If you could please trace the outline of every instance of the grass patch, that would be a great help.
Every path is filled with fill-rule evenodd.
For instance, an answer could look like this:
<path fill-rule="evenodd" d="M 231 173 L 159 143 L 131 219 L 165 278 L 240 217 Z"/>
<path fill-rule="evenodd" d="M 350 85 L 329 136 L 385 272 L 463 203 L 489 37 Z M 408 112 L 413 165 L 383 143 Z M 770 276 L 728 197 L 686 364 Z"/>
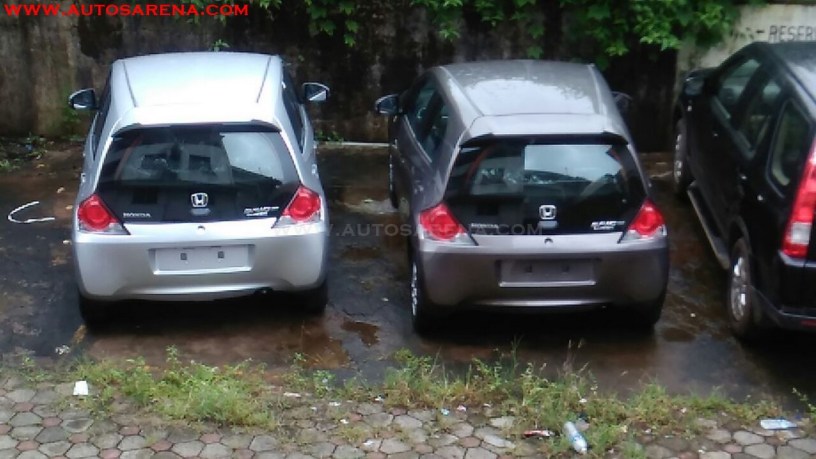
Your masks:
<path fill-rule="evenodd" d="M 103 411 L 120 395 L 127 397 L 140 408 L 146 408 L 174 420 L 215 423 L 220 425 L 251 426 L 273 429 L 278 426 L 273 413 L 280 411 L 281 400 L 264 381 L 263 367 L 247 362 L 237 365 L 214 367 L 195 362 L 184 363 L 179 360 L 177 350 L 170 348 L 168 352 L 165 368 L 155 368 L 147 365 L 143 359 L 130 359 L 120 363 L 109 361 L 92 362 L 88 361 L 79 363 L 72 373 L 72 380 L 87 380 L 97 394 L 89 399 L 97 411 Z"/>
<path fill-rule="evenodd" d="M 585 370 L 572 371 L 569 364 L 553 377 L 546 377 L 544 368 L 521 364 L 512 356 L 496 362 L 473 361 L 466 373 L 449 371 L 434 358 L 401 351 L 394 355 L 395 363 L 381 383 L 369 385 L 354 379 L 339 385 L 331 371 L 307 369 L 305 357 L 296 355 L 290 371 L 283 376 L 281 387 L 272 386 L 265 379 L 264 367 L 251 362 L 217 367 L 180 360 L 177 350 L 170 348 L 162 368 L 150 367 L 142 358 L 119 361 L 80 361 L 68 373 L 69 381 L 88 380 L 94 393 L 84 400 L 93 411 L 104 412 L 116 404 L 126 401 L 145 411 L 178 421 L 261 428 L 273 431 L 291 423 L 286 413 L 307 409 L 314 410 L 327 421 L 340 424 L 334 434 L 357 444 L 372 434 L 361 425 L 343 420 L 349 411 L 324 409 L 336 401 L 382 401 L 386 407 L 434 410 L 439 419 L 431 422 L 427 430 L 445 430 L 447 421 L 456 417 L 441 414 L 445 409 L 454 412 L 460 405 L 467 408 L 467 414 L 480 413 L 488 417 L 513 416 L 515 421 L 502 429 L 509 438 L 521 439 L 524 430 L 536 428 L 559 432 L 565 420 L 585 419 L 590 425 L 584 434 L 595 457 L 613 449 L 627 457 L 645 457 L 636 440 L 645 430 L 655 435 L 693 436 L 700 433 L 697 419 L 723 419 L 754 425 L 757 419 L 780 415 L 780 409 L 768 402 L 736 403 L 717 393 L 704 396 L 670 394 L 658 384 L 648 384 L 626 397 L 600 390 L 592 375 Z M 557 436 L 535 443 L 541 451 L 551 457 L 565 454 L 571 447 L 564 438 Z M 48 379 L 30 362 L 20 369 L 34 382 Z"/>

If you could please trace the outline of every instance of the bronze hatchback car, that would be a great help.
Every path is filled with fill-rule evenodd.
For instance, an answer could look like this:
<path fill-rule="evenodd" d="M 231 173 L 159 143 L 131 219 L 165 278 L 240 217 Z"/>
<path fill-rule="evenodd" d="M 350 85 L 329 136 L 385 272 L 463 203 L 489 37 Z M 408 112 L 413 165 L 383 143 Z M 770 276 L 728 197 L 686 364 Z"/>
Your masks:
<path fill-rule="evenodd" d="M 628 130 L 605 80 L 595 66 L 570 63 L 520 60 L 475 62 L 435 67 L 424 74 L 405 93 L 386 96 L 376 102 L 376 112 L 390 117 L 389 190 L 392 202 L 413 229 L 409 241 L 413 327 L 421 333 L 434 327 L 442 316 L 461 307 L 572 310 L 619 307 L 631 314 L 632 323 L 649 328 L 660 318 L 669 270 L 667 231 L 663 217 L 652 200 L 649 182 L 641 168 Z"/>

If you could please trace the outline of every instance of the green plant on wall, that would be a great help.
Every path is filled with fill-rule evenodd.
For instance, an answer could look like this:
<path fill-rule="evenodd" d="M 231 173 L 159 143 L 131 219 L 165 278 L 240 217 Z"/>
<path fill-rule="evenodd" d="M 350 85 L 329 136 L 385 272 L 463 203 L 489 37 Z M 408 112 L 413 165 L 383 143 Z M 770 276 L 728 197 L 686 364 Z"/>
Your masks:
<path fill-rule="evenodd" d="M 596 49 L 601 63 L 608 58 L 627 54 L 634 43 L 653 45 L 662 50 L 678 48 L 684 41 L 691 40 L 704 45 L 712 44 L 729 32 L 738 15 L 737 5 L 746 2 L 734 0 L 553 0 L 582 45 Z M 531 44 L 526 51 L 529 57 L 538 58 L 544 53 L 540 44 L 545 32 L 546 8 L 554 6 L 546 0 L 405 0 L 407 5 L 425 9 L 436 25 L 438 34 L 443 40 L 453 41 L 462 35 L 464 13 L 474 13 L 489 30 L 504 24 L 514 26 L 526 36 Z M 301 9 L 309 19 L 308 29 L 312 35 L 341 35 L 346 45 L 352 47 L 356 45 L 361 22 L 360 7 L 369 4 L 358 0 L 249 0 L 252 6 L 271 13 L 284 8 Z M 239 0 L 181 0 L 200 7 L 213 3 L 232 4 Z M 766 0 L 747 0 L 752 4 L 764 4 Z M 226 21 L 227 17 L 221 16 L 219 20 Z"/>

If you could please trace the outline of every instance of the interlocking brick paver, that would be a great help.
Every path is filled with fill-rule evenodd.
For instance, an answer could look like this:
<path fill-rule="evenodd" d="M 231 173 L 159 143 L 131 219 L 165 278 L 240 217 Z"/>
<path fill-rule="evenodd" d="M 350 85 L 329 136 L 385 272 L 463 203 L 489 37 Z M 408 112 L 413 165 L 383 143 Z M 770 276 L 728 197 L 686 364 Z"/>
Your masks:
<path fill-rule="evenodd" d="M 13 390 L 5 394 L 5 397 L 13 402 L 18 403 L 29 402 L 33 398 L 36 393 L 36 391 L 29 389 L 22 388 Z"/>
<path fill-rule="evenodd" d="M 462 438 L 459 440 L 459 444 L 465 448 L 473 448 L 477 447 L 482 444 L 481 443 L 481 439 L 474 437 L 470 436 L 472 437 L 466 437 Z"/>
<path fill-rule="evenodd" d="M 30 451 L 25 451 L 21 453 L 20 454 L 17 458 L 18 459 L 49 459 L 44 454 L 36 450 L 28 450 Z"/>
<path fill-rule="evenodd" d="M 8 449 L 15 448 L 19 441 L 15 439 L 8 435 L 0 435 L 0 450 L 4 450 Z"/>
<path fill-rule="evenodd" d="M 390 438 L 383 441 L 380 447 L 380 452 L 382 452 L 389 455 L 404 452 L 410 451 L 412 449 L 410 446 L 399 440 L 394 438 Z"/>
<path fill-rule="evenodd" d="M 465 449 L 459 446 L 449 445 L 437 449 L 434 453 L 444 459 L 463 459 L 465 454 Z"/>
<path fill-rule="evenodd" d="M 97 447 L 89 443 L 79 443 L 73 445 L 65 454 L 67 458 L 74 459 L 90 457 L 94 457 L 98 455 L 99 451 Z"/>
<path fill-rule="evenodd" d="M 196 440 L 192 441 L 184 442 L 180 443 L 176 443 L 170 450 L 183 457 L 189 457 L 198 456 L 204 448 L 204 444 L 199 441 Z"/>
<path fill-rule="evenodd" d="M 334 452 L 338 447 L 334 443 L 326 442 L 313 443 L 308 449 L 311 455 L 318 458 L 326 458 L 331 457 Z"/>
<path fill-rule="evenodd" d="M 728 430 L 722 429 L 714 429 L 708 433 L 707 438 L 715 442 L 724 444 L 729 443 L 732 439 L 732 434 Z"/>
<path fill-rule="evenodd" d="M 278 445 L 278 441 L 274 437 L 267 435 L 258 435 L 250 442 L 249 449 L 258 452 L 270 451 L 276 449 Z"/>
<path fill-rule="evenodd" d="M 200 437 L 200 441 L 201 441 L 206 444 L 218 443 L 221 439 L 221 435 L 216 433 L 206 433 Z"/>
<path fill-rule="evenodd" d="M 140 449 L 128 451 L 123 451 L 120 457 L 122 459 L 149 459 L 153 457 L 155 451 L 145 448 Z"/>
<path fill-rule="evenodd" d="M 34 425 L 38 425 L 43 420 L 39 416 L 33 413 L 29 412 L 19 412 L 13 416 L 8 423 L 10 425 L 13 427 L 18 427 Z"/>
<path fill-rule="evenodd" d="M 364 421 L 373 427 L 378 428 L 383 428 L 389 426 L 393 422 L 394 416 L 388 413 L 377 413 L 365 416 Z"/>
<path fill-rule="evenodd" d="M 43 419 L 41 423 L 43 427 L 47 428 L 59 426 L 62 422 L 61 418 L 55 417 L 48 417 Z"/>
<path fill-rule="evenodd" d="M 100 457 L 103 459 L 116 459 L 120 457 L 122 453 L 123 452 L 117 449 L 113 448 L 111 449 L 105 449 L 100 452 Z"/>
<path fill-rule="evenodd" d="M 74 444 L 83 443 L 87 442 L 90 436 L 86 433 L 74 433 L 69 436 L 68 440 Z"/>
<path fill-rule="evenodd" d="M 54 442 L 44 443 L 40 445 L 39 450 L 40 451 L 50 457 L 52 457 L 65 454 L 69 449 L 73 445 L 69 442 L 65 441 L 58 441 Z"/>
<path fill-rule="evenodd" d="M 56 402 L 60 398 L 60 394 L 59 394 L 54 390 L 50 389 L 46 389 L 37 391 L 35 395 L 29 400 L 32 403 L 41 405 L 46 404 L 50 404 Z"/>
<path fill-rule="evenodd" d="M 253 437 L 249 435 L 241 434 L 229 434 L 231 435 L 226 435 L 221 439 L 221 443 L 234 449 L 248 449 Z"/>
<path fill-rule="evenodd" d="M 805 439 L 795 439 L 790 441 L 789 445 L 797 449 L 804 451 L 809 454 L 816 454 L 816 440 L 811 438 Z"/>
<path fill-rule="evenodd" d="M 25 402 L 21 403 L 17 403 L 13 406 L 13 410 L 16 412 L 28 412 L 32 411 L 35 406 L 33 403 L 28 402 Z"/>
<path fill-rule="evenodd" d="M 467 450 L 465 454 L 464 459 L 496 459 L 498 456 L 494 453 L 483 448 L 472 448 Z"/>
<path fill-rule="evenodd" d="M 511 416 L 501 416 L 503 417 L 494 418 L 489 421 L 489 424 L 493 427 L 500 429 L 511 428 L 515 421 L 515 417 Z"/>
<path fill-rule="evenodd" d="M 17 445 L 17 449 L 21 451 L 28 451 L 35 450 L 39 448 L 39 443 L 33 440 L 27 440 L 21 442 Z"/>
<path fill-rule="evenodd" d="M 782 446 L 777 449 L 777 459 L 809 459 L 810 455 L 804 451 L 790 446 Z"/>
<path fill-rule="evenodd" d="M 161 439 L 150 445 L 151 449 L 157 452 L 165 451 L 169 451 L 172 447 L 173 443 L 165 439 Z"/>
<path fill-rule="evenodd" d="M 67 431 L 71 433 L 81 433 L 87 431 L 89 427 L 93 424 L 93 420 L 86 418 L 80 418 L 78 419 L 74 419 L 68 420 L 63 422 L 62 427 Z"/>
<path fill-rule="evenodd" d="M 412 429 L 416 429 L 422 427 L 422 422 L 415 418 L 408 415 L 400 415 L 402 416 L 397 416 L 393 419 L 393 423 L 399 427 L 404 430 Z"/>
<path fill-rule="evenodd" d="M 751 432 L 743 431 L 738 431 L 733 434 L 734 441 L 743 446 L 747 446 L 761 443 L 765 440 L 760 436 Z"/>
<path fill-rule="evenodd" d="M 44 429 L 38 425 L 27 425 L 29 426 L 14 427 L 9 433 L 10 436 L 20 441 L 29 440 L 33 439 Z"/>
<path fill-rule="evenodd" d="M 199 455 L 202 459 L 222 459 L 228 457 L 232 454 L 232 449 L 227 447 L 220 443 L 209 443 L 211 444 L 206 444 L 202 451 Z"/>
<path fill-rule="evenodd" d="M 118 446 L 119 449 L 123 451 L 137 450 L 142 449 L 147 447 L 148 445 L 146 438 L 140 435 L 129 435 L 123 437 Z"/>
<path fill-rule="evenodd" d="M 114 432 L 109 432 L 94 437 L 94 444 L 100 448 L 105 449 L 112 449 L 116 447 L 120 442 L 124 436 Z"/>
<path fill-rule="evenodd" d="M 180 459 L 180 456 L 174 453 L 170 452 L 161 452 L 152 456 L 152 459 Z"/>
<path fill-rule="evenodd" d="M 12 428 L 10 425 L 6 424 L 0 424 L 0 435 L 5 435 L 9 433 L 7 432 L 10 432 Z"/>
<path fill-rule="evenodd" d="M 123 426 L 119 431 L 120 434 L 124 436 L 133 435 L 137 435 L 141 432 L 141 428 L 138 426 Z"/>
<path fill-rule="evenodd" d="M 772 459 L 776 456 L 776 452 L 775 448 L 769 445 L 765 444 L 759 444 L 755 445 L 751 445 L 745 448 L 745 453 L 751 456 L 761 459 Z"/>
<path fill-rule="evenodd" d="M 666 447 L 656 444 L 652 444 L 645 447 L 644 451 L 647 458 L 650 459 L 667 459 L 673 457 L 674 453 Z"/>

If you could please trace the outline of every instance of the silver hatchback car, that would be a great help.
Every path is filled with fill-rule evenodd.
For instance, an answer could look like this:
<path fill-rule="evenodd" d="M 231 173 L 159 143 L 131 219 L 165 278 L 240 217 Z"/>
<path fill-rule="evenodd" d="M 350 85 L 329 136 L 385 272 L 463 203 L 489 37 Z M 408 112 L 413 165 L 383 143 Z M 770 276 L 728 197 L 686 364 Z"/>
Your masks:
<path fill-rule="evenodd" d="M 320 102 L 328 97 L 328 87 L 310 82 L 297 89 L 280 57 L 255 54 L 206 52 L 151 55 L 114 61 L 107 84 L 99 99 L 92 88 L 76 92 L 68 99 L 72 108 L 97 110 L 84 149 L 84 162 L 73 222 L 72 241 L 81 312 L 87 323 L 100 322 L 117 300 L 209 300 L 241 296 L 264 291 L 301 292 L 303 310 L 321 313 L 327 303 L 326 270 L 328 235 L 327 204 L 318 174 L 313 131 L 303 101 Z"/>
<path fill-rule="evenodd" d="M 639 163 L 630 135 L 604 78 L 594 66 L 569 63 L 519 60 L 464 63 L 431 68 L 407 92 L 386 96 L 377 101 L 375 111 L 390 117 L 389 191 L 392 201 L 412 228 L 409 240 L 412 315 L 415 328 L 422 333 L 438 324 L 438 318 L 460 306 L 546 310 L 620 307 L 630 313 L 633 324 L 650 327 L 659 319 L 667 285 L 669 267 L 667 230 L 662 216 L 651 197 L 650 184 Z"/>

